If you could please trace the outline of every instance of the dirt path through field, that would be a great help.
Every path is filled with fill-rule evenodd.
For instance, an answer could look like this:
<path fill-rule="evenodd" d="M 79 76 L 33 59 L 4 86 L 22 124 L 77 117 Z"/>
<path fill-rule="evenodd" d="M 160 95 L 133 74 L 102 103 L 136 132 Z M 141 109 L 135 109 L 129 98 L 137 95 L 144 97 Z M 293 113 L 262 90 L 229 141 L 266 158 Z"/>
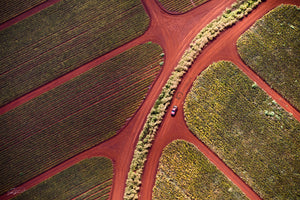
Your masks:
<path fill-rule="evenodd" d="M 258 19 L 270 10 L 283 3 L 295 4 L 299 6 L 300 2 L 294 0 L 288 1 L 281 0 L 283 1 L 268 1 L 262 4 L 247 17 L 220 35 L 217 39 L 210 43 L 196 60 L 192 67 L 185 76 L 177 90 L 174 98 L 170 107 L 177 105 L 180 109 L 174 118 L 170 116 L 170 110 L 166 115 L 151 150 L 146 163 L 145 170 L 142 181 L 141 194 L 142 199 L 151 199 L 152 189 L 154 185 L 159 159 L 164 147 L 174 140 L 178 139 L 182 139 L 192 143 L 197 146 L 200 151 L 213 163 L 234 183 L 246 194 L 249 199 L 260 199 L 260 197 L 249 187 L 229 168 L 208 148 L 191 133 L 185 123 L 183 113 L 183 106 L 185 98 L 193 82 L 199 74 L 211 64 L 222 60 L 228 60 L 234 63 L 250 78 L 254 81 L 286 110 L 294 115 L 294 117 L 300 122 L 300 113 L 294 108 L 280 95 L 269 86 L 256 74 L 247 66 L 243 62 L 239 56 L 236 47 L 236 42 L 239 36 L 251 26 Z"/>
<path fill-rule="evenodd" d="M 136 113 L 124 128 L 120 131 L 118 135 L 103 143 L 68 160 L 48 171 L 21 185 L 10 192 L 0 197 L 0 199 L 7 199 L 13 197 L 13 193 L 24 189 L 28 189 L 37 184 L 84 159 L 95 156 L 105 156 L 113 160 L 114 166 L 114 176 L 113 187 L 111 193 L 111 199 L 118 200 L 122 199 L 124 192 L 125 183 L 130 164 L 137 139 L 146 119 L 146 117 L 159 94 L 162 88 L 190 42 L 201 29 L 214 18 L 221 14 L 224 9 L 232 4 L 236 0 L 212 0 L 193 10 L 183 15 L 170 15 L 161 10 L 154 0 L 144 0 L 145 9 L 149 14 L 151 18 L 151 24 L 149 29 L 144 35 L 101 57 L 44 86 L 5 106 L 0 109 L 0 115 L 55 87 L 71 79 L 130 48 L 142 43 L 149 41 L 155 42 L 161 45 L 165 52 L 165 64 L 160 75 L 155 82 L 150 91 L 145 101 Z M 178 115 L 174 118 L 170 118 L 170 113 L 167 113 L 150 153 L 143 177 L 141 192 L 141 199 L 150 199 L 154 182 L 159 159 L 162 150 L 167 144 L 176 139 L 184 139 L 195 144 L 205 155 L 251 199 L 259 199 L 256 193 L 250 188 L 236 175 L 210 150 L 197 139 L 192 134 L 185 125 L 182 106 L 186 95 L 193 81 L 199 73 L 214 61 L 218 61 L 223 59 L 232 61 L 236 64 L 261 86 L 272 95 L 282 107 L 289 104 L 276 97 L 277 93 L 269 88 L 264 82 L 243 64 L 236 51 L 235 45 L 237 37 L 267 12 L 281 3 L 286 2 L 296 4 L 296 0 L 285 0 L 274 1 L 268 0 L 259 7 L 245 19 L 225 32 L 219 37 L 207 46 L 203 52 L 197 59 L 193 66 L 184 78 L 175 95 L 172 105 L 179 105 L 179 110 Z M 293 115 L 299 116 L 299 112 L 295 111 Z"/>

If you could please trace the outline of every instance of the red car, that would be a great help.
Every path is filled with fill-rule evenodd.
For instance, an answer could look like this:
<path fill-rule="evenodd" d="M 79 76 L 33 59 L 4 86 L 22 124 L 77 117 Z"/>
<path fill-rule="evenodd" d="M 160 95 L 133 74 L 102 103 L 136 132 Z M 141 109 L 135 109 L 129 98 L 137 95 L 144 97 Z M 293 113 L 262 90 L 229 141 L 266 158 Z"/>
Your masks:
<path fill-rule="evenodd" d="M 173 106 L 172 110 L 171 111 L 171 116 L 175 116 L 178 109 L 178 107 L 177 106 Z"/>

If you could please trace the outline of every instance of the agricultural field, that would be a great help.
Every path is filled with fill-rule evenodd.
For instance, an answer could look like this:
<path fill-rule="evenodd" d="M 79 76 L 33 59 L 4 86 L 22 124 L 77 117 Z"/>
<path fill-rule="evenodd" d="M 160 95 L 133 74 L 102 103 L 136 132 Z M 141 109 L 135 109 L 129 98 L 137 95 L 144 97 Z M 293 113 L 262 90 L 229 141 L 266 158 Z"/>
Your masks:
<path fill-rule="evenodd" d="M 128 42 L 144 33 L 149 24 L 149 19 L 140 0 L 127 1 L 105 0 L 100 2 L 97 0 L 85 0 L 81 1 L 71 0 L 63 0 L 12 26 L 0 32 L 0 82 L 1 86 L 0 93 L 0 106 L 4 105 L 13 100 L 49 82 L 110 51 Z"/>
<path fill-rule="evenodd" d="M 187 12 L 192 9 L 208 1 L 209 0 L 192 0 L 194 1 L 188 0 L 158 0 L 158 1 L 165 10 L 172 13 L 183 13 Z"/>
<path fill-rule="evenodd" d="M 169 200 L 178 199 L 219 199 L 247 199 L 240 190 L 217 169 L 195 146 L 187 142 L 180 140 L 178 140 L 171 143 L 166 147 L 164 149 L 159 164 L 155 185 L 153 189 L 153 199 L 171 199 Z"/>
<path fill-rule="evenodd" d="M 43 200 L 56 199 L 65 200 L 70 199 L 79 200 L 84 199 L 88 200 L 97 199 L 101 200 L 108 199 L 112 185 L 113 175 L 113 166 L 111 160 L 107 158 L 103 157 L 95 157 L 93 158 L 87 159 L 80 162 L 50 178 L 30 189 L 13 198 L 15 200 Z"/>
<path fill-rule="evenodd" d="M 146 43 L 128 50 L 71 80 L 0 116 L 0 127 L 1 131 L 0 140 L 0 179 L 7 181 L 1 183 L 0 195 L 14 186 L 22 183 L 67 159 L 91 147 L 100 143 L 115 135 L 125 124 L 135 112 L 141 104 L 150 86 L 157 76 L 161 68 L 160 64 L 163 62 L 162 49 L 159 45 L 152 43 Z"/>
<path fill-rule="evenodd" d="M 19 15 L 28 10 L 46 1 L 47 0 L 25 0 L 21 1 L 15 0 L 11 0 L 7 1 L 0 1 L 0 24 L 3 23 L 8 20 Z"/>
<path fill-rule="evenodd" d="M 211 65 L 199 75 L 187 97 L 184 106 L 185 117 L 188 127 L 194 134 L 214 151 L 231 168 L 264 199 L 297 199 L 299 192 L 299 166 L 300 123 L 291 115 L 284 110 L 251 80 L 236 67 L 233 63 L 225 61 L 221 61 Z"/>
<path fill-rule="evenodd" d="M 237 43 L 238 51 L 245 63 L 250 67 L 272 87 L 281 94 L 293 105 L 300 111 L 300 81 L 299 77 L 300 73 L 300 51 L 299 53 L 300 45 L 300 20 L 300 10 L 298 7 L 290 5 L 281 5 L 267 14 L 263 18 L 259 20 L 247 31 L 240 37 Z"/>

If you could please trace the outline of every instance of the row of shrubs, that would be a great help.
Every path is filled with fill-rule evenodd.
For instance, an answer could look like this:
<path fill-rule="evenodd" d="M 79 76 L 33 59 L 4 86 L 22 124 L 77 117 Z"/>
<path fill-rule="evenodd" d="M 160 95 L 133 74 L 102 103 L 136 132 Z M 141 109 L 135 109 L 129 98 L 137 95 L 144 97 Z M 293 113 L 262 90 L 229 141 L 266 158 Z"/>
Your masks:
<path fill-rule="evenodd" d="M 186 50 L 180 61 L 170 76 L 166 84 L 162 89 L 162 91 L 147 117 L 147 119 L 139 138 L 133 157 L 127 179 L 124 197 L 125 200 L 138 199 L 138 194 L 141 184 L 141 178 L 148 153 L 154 139 L 156 133 L 162 121 L 168 107 L 169 106 L 175 91 L 181 81 L 183 76 L 191 66 L 193 62 L 202 50 L 207 44 L 210 41 L 217 37 L 220 33 L 222 31 L 229 27 L 230 27 L 245 16 L 257 6 L 263 0 L 237 0 L 231 7 L 226 9 L 221 16 L 218 17 L 206 26 L 194 39 L 190 44 L 190 48 Z"/>

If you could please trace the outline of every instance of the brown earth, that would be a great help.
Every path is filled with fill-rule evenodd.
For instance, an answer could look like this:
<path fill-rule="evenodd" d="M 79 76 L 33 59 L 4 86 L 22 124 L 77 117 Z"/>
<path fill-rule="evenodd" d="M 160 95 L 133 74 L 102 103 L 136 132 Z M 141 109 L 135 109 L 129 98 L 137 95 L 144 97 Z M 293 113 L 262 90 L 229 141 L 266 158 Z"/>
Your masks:
<path fill-rule="evenodd" d="M 162 46 L 165 52 L 165 64 L 162 69 L 161 73 L 153 85 L 146 99 L 139 109 L 123 129 L 114 137 L 66 161 L 46 172 L 19 186 L 4 195 L 0 196 L 0 199 L 10 199 L 20 191 L 26 190 L 84 159 L 96 156 L 104 156 L 110 158 L 114 164 L 114 179 L 110 199 L 118 200 L 122 199 L 124 192 L 125 184 L 134 149 L 141 131 L 147 115 L 172 71 L 180 59 L 184 51 L 188 46 L 191 41 L 200 30 L 213 19 L 220 15 L 223 10 L 231 5 L 235 0 L 212 0 L 195 9 L 183 15 L 170 15 L 160 9 L 155 0 L 144 0 L 143 2 L 146 10 L 150 16 L 151 20 L 150 26 L 144 35 L 97 59 L 50 83 L 14 101 L 0 109 L 0 113 L 2 114 L 59 85 L 69 80 L 128 49 L 139 44 L 149 41 L 155 42 Z M 192 134 L 187 127 L 184 120 L 183 111 L 183 105 L 185 97 L 197 75 L 213 62 L 221 60 L 229 60 L 234 63 L 262 88 L 285 109 L 293 114 L 298 121 L 300 121 L 300 113 L 295 109 L 279 94 L 271 88 L 258 76 L 243 63 L 238 54 L 235 46 L 237 38 L 257 20 L 270 10 L 274 8 L 281 3 L 300 4 L 297 0 L 267 0 L 256 9 L 247 17 L 223 33 L 206 47 L 196 60 L 192 67 L 183 79 L 175 94 L 171 106 L 178 105 L 179 109 L 177 114 L 173 119 L 170 115 L 169 110 L 165 117 L 149 154 L 142 180 L 142 185 L 140 195 L 140 199 L 151 199 L 152 190 L 155 180 L 160 155 L 164 147 L 175 139 L 183 139 L 196 145 L 203 154 L 235 184 L 251 199 L 261 199 L 258 195 L 235 174 L 223 161 Z"/>

